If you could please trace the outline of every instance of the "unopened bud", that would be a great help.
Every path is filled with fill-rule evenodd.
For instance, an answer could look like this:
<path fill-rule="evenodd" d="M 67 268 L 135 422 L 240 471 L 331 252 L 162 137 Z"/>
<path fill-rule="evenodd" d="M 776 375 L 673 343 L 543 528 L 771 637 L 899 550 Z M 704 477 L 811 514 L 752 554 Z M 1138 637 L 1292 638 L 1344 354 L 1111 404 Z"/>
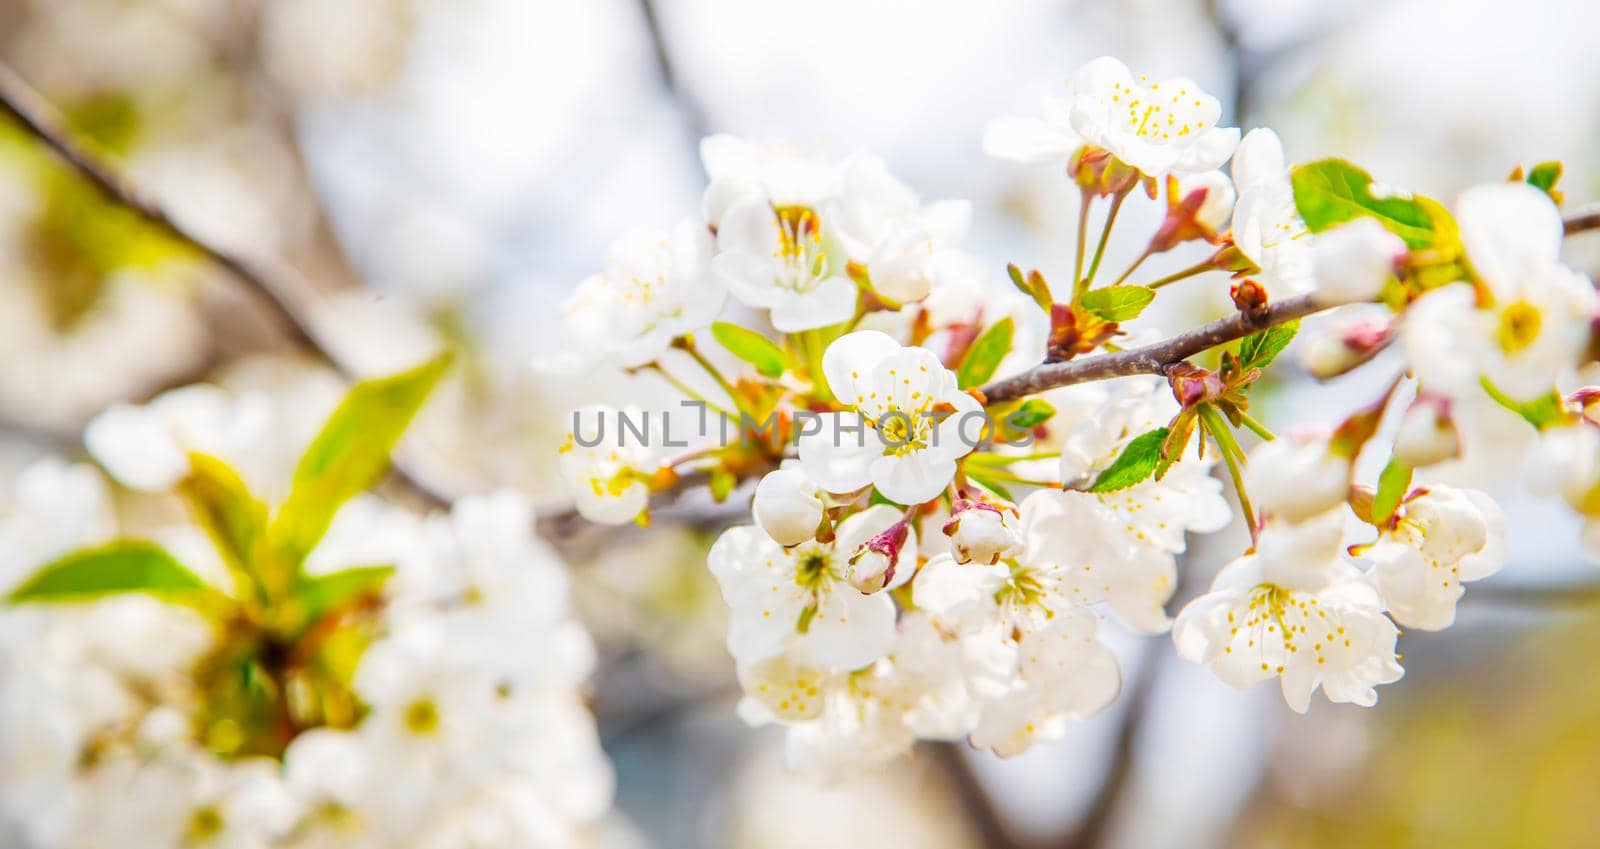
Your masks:
<path fill-rule="evenodd" d="M 1181 362 L 1168 367 L 1167 372 L 1169 383 L 1175 399 L 1187 410 L 1200 403 L 1220 397 L 1224 390 L 1222 380 L 1216 373 L 1185 362 Z"/>
<path fill-rule="evenodd" d="M 909 536 L 909 527 L 907 521 L 903 519 L 866 541 L 849 559 L 848 580 L 857 590 L 865 594 L 872 594 L 887 587 L 894 579 L 899 559 Z"/>
<path fill-rule="evenodd" d="M 1005 511 L 993 505 L 979 501 L 964 498 L 955 500 L 951 517 L 943 527 L 943 531 L 950 539 L 957 563 L 977 562 L 992 565 L 1004 557 L 1015 553 L 1021 543 L 1019 535 L 1006 521 Z"/>
<path fill-rule="evenodd" d="M 1450 414 L 1450 404 L 1447 398 L 1425 394 L 1418 397 L 1402 416 L 1396 435 L 1393 451 L 1395 457 L 1413 468 L 1420 468 L 1460 456 L 1460 435 Z"/>
<path fill-rule="evenodd" d="M 1387 345 L 1393 337 L 1394 323 L 1391 319 L 1362 318 L 1311 339 L 1304 349 L 1302 363 L 1309 373 L 1319 380 L 1326 380 L 1346 373 L 1367 362 Z"/>
<path fill-rule="evenodd" d="M 822 521 L 824 510 L 820 489 L 797 469 L 777 469 L 767 474 L 756 487 L 752 508 L 756 522 L 773 540 L 785 546 L 793 546 L 814 538 Z"/>
<path fill-rule="evenodd" d="M 1230 296 L 1237 309 L 1252 320 L 1259 320 L 1265 318 L 1268 308 L 1268 293 L 1255 279 L 1245 279 L 1233 284 L 1230 290 Z"/>
<path fill-rule="evenodd" d="M 1333 305 L 1375 300 L 1389 280 L 1393 278 L 1396 266 L 1406 255 L 1406 245 L 1374 218 L 1362 217 L 1318 235 L 1312 245 L 1317 301 L 1324 304 Z"/>
<path fill-rule="evenodd" d="M 1219 170 L 1186 175 L 1181 178 L 1171 175 L 1167 178 L 1168 207 L 1165 218 L 1150 242 L 1148 249 L 1150 253 L 1161 253 L 1187 241 L 1202 239 L 1215 243 L 1219 241 L 1218 232 L 1226 222 L 1232 211 L 1236 196 L 1232 183 Z"/>

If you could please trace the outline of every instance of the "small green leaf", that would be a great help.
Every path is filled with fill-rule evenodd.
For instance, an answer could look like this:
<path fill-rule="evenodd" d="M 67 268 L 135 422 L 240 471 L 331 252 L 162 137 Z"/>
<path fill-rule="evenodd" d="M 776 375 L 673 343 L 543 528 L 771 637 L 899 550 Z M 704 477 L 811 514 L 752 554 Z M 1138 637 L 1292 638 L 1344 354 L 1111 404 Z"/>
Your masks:
<path fill-rule="evenodd" d="M 1412 248 L 1426 248 L 1435 242 L 1434 221 L 1427 208 L 1415 199 L 1403 197 L 1378 197 L 1372 192 L 1373 180 L 1368 172 L 1343 159 L 1326 159 L 1295 167 L 1290 174 L 1296 207 L 1311 232 L 1318 233 L 1362 216 L 1372 216 Z"/>
<path fill-rule="evenodd" d="M 451 362 L 448 353 L 398 375 L 361 381 L 351 389 L 298 462 L 289 495 L 274 517 L 269 532 L 292 562 L 298 563 L 320 540 L 338 509 L 349 499 L 373 486 L 388 467 L 392 450 Z"/>
<path fill-rule="evenodd" d="M 253 559 L 255 545 L 266 525 L 267 511 L 266 505 L 253 496 L 237 472 L 221 459 L 202 454 L 191 454 L 189 458 L 190 472 L 176 489 L 188 504 L 197 522 L 206 532 L 229 565 L 237 569 L 245 570 Z"/>
<path fill-rule="evenodd" d="M 778 346 L 762 334 L 727 322 L 714 322 L 711 326 L 712 334 L 722 346 L 739 358 L 755 367 L 762 375 L 773 378 L 781 376 L 788 366 L 787 358 Z"/>
<path fill-rule="evenodd" d="M 1088 491 L 1097 493 L 1117 491 L 1137 485 L 1147 479 L 1155 472 L 1161 457 L 1163 444 L 1169 436 L 1169 429 L 1164 427 L 1141 434 L 1129 442 L 1114 462 L 1100 473 Z"/>
<path fill-rule="evenodd" d="M 1392 457 L 1380 474 L 1377 491 L 1371 508 L 1373 523 L 1380 525 L 1393 515 L 1409 488 L 1413 471 L 1410 466 L 1397 457 Z"/>
<path fill-rule="evenodd" d="M 1564 166 L 1558 160 L 1537 164 L 1529 173 L 1526 179 L 1526 183 L 1543 191 L 1559 204 L 1561 197 L 1556 187 L 1564 172 Z"/>
<path fill-rule="evenodd" d="M 1048 313 L 1053 303 L 1047 282 L 1041 273 L 1034 271 L 1026 276 L 1016 264 L 1008 264 L 1007 269 L 1008 275 L 1016 288 L 1024 294 L 1029 296 L 1041 309 Z"/>
<path fill-rule="evenodd" d="M 1056 412 L 1054 406 L 1041 398 L 1029 398 L 1014 412 L 1007 417 L 1006 422 L 1009 426 L 1019 429 L 1031 429 L 1044 423 L 1054 416 Z"/>
<path fill-rule="evenodd" d="M 1520 416 L 1537 430 L 1542 431 L 1554 425 L 1565 422 L 1569 417 L 1562 396 L 1555 390 L 1526 401 L 1520 401 L 1511 397 L 1493 383 L 1488 377 L 1484 376 L 1480 380 L 1482 387 L 1491 398 L 1504 408 Z"/>
<path fill-rule="evenodd" d="M 1153 301 L 1156 295 L 1155 290 L 1145 286 L 1123 285 L 1091 290 L 1083 294 L 1081 301 L 1082 306 L 1107 321 L 1122 322 L 1134 319 Z"/>
<path fill-rule="evenodd" d="M 362 596 L 376 596 L 396 569 L 393 565 L 374 565 L 350 568 L 335 572 L 306 578 L 296 590 L 296 599 L 302 607 L 303 622 L 308 625 L 317 621 L 330 611 L 345 605 Z"/>
<path fill-rule="evenodd" d="M 708 480 L 708 487 L 714 501 L 720 503 L 726 500 L 738 483 L 737 477 L 726 469 L 718 467 L 710 472 Z"/>
<path fill-rule="evenodd" d="M 1266 368 L 1293 339 L 1299 329 L 1299 320 L 1295 319 L 1249 335 L 1242 340 L 1238 354 L 1243 370 Z"/>
<path fill-rule="evenodd" d="M 12 603 L 55 603 L 88 601 L 116 594 L 140 593 L 158 596 L 177 603 L 194 603 L 213 592 L 205 582 L 154 543 L 137 540 L 120 540 L 102 546 L 75 551 L 45 566 L 11 592 L 8 599 Z"/>
<path fill-rule="evenodd" d="M 970 346 L 957 370 L 958 386 L 965 389 L 982 385 L 991 378 L 1006 355 L 1010 352 L 1014 330 L 1014 319 L 1006 317 L 987 328 Z"/>

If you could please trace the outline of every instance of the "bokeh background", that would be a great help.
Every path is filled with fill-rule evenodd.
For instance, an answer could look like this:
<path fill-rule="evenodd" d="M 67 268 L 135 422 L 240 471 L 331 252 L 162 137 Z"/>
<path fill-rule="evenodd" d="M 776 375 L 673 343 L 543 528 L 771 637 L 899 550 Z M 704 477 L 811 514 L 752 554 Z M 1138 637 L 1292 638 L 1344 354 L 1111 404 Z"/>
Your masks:
<path fill-rule="evenodd" d="M 808 0 L 0 0 L 0 58 L 188 229 L 279 274 L 337 356 L 364 374 L 385 371 L 444 341 L 464 348 L 467 365 L 428 409 L 404 452 L 411 472 L 444 493 L 513 484 L 562 509 L 552 456 L 571 405 L 596 398 L 666 399 L 665 386 L 564 367 L 558 324 L 559 303 L 626 229 L 665 226 L 699 209 L 698 139 L 711 131 L 793 140 L 837 156 L 871 148 L 925 196 L 973 199 L 978 254 L 1048 270 L 1068 266 L 1077 196 L 1062 177 L 985 159 L 979 141 L 989 118 L 1026 111 L 1084 60 L 1109 52 L 1153 75 L 1188 74 L 1219 96 L 1239 127 L 1274 126 L 1293 160 L 1344 155 L 1388 182 L 1444 198 L 1522 165 L 1560 158 L 1570 202 L 1600 198 L 1600 7 L 1586 0 Z M 604 646 L 592 701 L 618 775 L 618 841 L 653 847 L 1361 847 L 1594 846 L 1600 797 L 1599 571 L 1577 549 L 1577 526 L 1557 505 L 1502 488 L 1482 469 L 1511 516 L 1511 565 L 1467 594 L 1456 629 L 1402 637 L 1407 675 L 1373 710 L 1317 702 L 1307 717 L 1292 715 L 1272 687 L 1237 693 L 1174 657 L 1168 641 L 1112 634 L 1125 671 L 1125 692 L 1108 712 L 1016 760 L 933 746 L 879 774 L 822 786 L 784 770 L 777 733 L 739 724 L 718 596 L 703 554 L 725 512 L 690 498 L 649 531 L 601 535 L 560 527 L 584 618 Z M 45 450 L 74 455 L 82 422 L 107 405 L 200 379 L 291 393 L 318 372 L 261 304 L 226 274 L 112 206 L 10 124 L 0 124 L 0 481 Z M 1288 370 L 1267 408 L 1274 424 L 1325 418 L 1372 393 L 1370 373 L 1317 388 Z M 1242 545 L 1237 531 L 1192 545 L 1182 594 L 1195 594 Z M 1202 278 L 1161 320 L 1189 321 L 1222 307 L 1225 285 Z M 1568 244 L 1575 266 L 1600 273 L 1600 245 L 1593 234 Z M 1131 257 L 1140 227 L 1123 227 Z"/>

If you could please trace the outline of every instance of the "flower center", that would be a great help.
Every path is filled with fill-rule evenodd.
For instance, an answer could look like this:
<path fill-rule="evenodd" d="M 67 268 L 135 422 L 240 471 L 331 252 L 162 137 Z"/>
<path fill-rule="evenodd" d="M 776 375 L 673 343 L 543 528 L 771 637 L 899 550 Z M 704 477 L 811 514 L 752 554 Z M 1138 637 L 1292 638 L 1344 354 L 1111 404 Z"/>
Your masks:
<path fill-rule="evenodd" d="M 1499 324 L 1496 335 L 1497 342 L 1506 354 L 1515 354 L 1529 347 L 1537 338 L 1542 326 L 1542 315 L 1536 306 L 1526 301 L 1518 301 L 1507 306 L 1501 311 Z"/>
<path fill-rule="evenodd" d="M 1147 87 L 1140 85 L 1125 85 L 1119 82 L 1113 85 L 1112 102 L 1123 108 L 1119 115 L 1125 129 L 1142 139 L 1166 141 L 1175 138 L 1183 138 L 1205 129 L 1207 124 L 1196 111 L 1203 107 L 1203 101 L 1191 95 L 1187 88 L 1179 88 L 1175 91 L 1162 91 L 1160 82 Z"/>
<path fill-rule="evenodd" d="M 779 249 L 773 254 L 780 267 L 773 283 L 781 288 L 801 294 L 810 292 L 825 275 L 828 259 L 823 243 L 820 222 L 815 212 L 810 207 L 790 205 L 773 207 L 779 231 Z"/>

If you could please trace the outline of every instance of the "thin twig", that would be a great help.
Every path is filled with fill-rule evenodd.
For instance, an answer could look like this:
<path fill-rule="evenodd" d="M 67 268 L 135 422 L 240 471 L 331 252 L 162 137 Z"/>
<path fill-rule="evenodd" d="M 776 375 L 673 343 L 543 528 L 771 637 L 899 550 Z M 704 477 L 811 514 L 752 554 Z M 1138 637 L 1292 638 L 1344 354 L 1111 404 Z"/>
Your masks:
<path fill-rule="evenodd" d="M 697 150 L 701 139 L 708 134 L 708 122 L 704 109 L 686 88 L 672 54 L 654 0 L 636 0 L 658 75 L 681 118 L 685 133 L 692 148 Z"/>
<path fill-rule="evenodd" d="M 250 261 L 213 245 L 174 220 L 164 209 L 87 147 L 76 141 L 59 111 L 8 66 L 0 63 L 0 111 L 10 116 L 27 132 L 41 142 L 110 201 L 129 209 L 168 236 L 192 248 L 228 272 L 247 287 L 267 305 L 296 344 L 346 375 L 348 371 L 329 354 L 293 302 L 286 286 L 274 283 L 267 274 Z"/>
<path fill-rule="evenodd" d="M 1564 218 L 1564 233 L 1568 236 L 1588 231 L 1600 230 L 1600 206 L 1593 206 L 1573 212 Z"/>
<path fill-rule="evenodd" d="M 988 849 L 1022 849 L 1022 844 L 1007 831 L 987 791 L 973 771 L 961 749 L 966 745 L 962 743 L 935 743 L 928 746 L 935 764 L 953 786 L 952 790 L 972 826 L 977 830 L 982 845 Z"/>
<path fill-rule="evenodd" d="M 1240 312 L 1151 345 L 1063 362 L 1043 364 L 1021 374 L 986 385 L 980 391 L 989 402 L 1012 400 L 1058 387 L 1118 377 L 1146 374 L 1164 374 L 1167 367 L 1194 355 L 1265 328 L 1280 324 L 1329 308 L 1308 295 L 1273 303 L 1259 319 Z"/>

